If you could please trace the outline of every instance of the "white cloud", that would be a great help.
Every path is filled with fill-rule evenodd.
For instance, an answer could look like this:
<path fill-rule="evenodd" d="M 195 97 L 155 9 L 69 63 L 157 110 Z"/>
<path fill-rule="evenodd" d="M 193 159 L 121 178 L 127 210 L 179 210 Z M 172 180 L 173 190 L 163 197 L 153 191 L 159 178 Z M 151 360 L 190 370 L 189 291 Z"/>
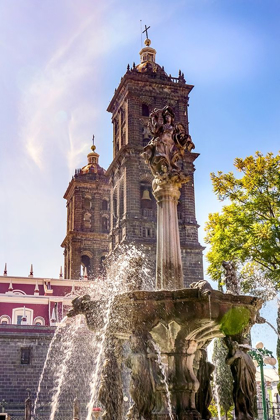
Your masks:
<path fill-rule="evenodd" d="M 94 8 L 94 14 L 89 16 L 74 28 L 70 28 L 64 35 L 66 39 L 64 45 L 60 44 L 41 70 L 32 71 L 21 85 L 22 95 L 20 105 L 20 131 L 21 141 L 25 146 L 28 157 L 43 171 L 47 168 L 44 153 L 47 145 L 53 145 L 52 153 L 66 153 L 70 172 L 77 165 L 80 155 L 85 153 L 85 146 L 82 142 L 88 142 L 89 138 L 81 138 L 85 133 L 82 126 L 90 121 L 93 127 L 98 114 L 95 109 L 93 97 L 86 90 L 86 85 L 92 88 L 99 83 L 102 75 L 102 61 L 113 47 L 119 44 L 128 42 L 123 32 L 117 32 L 112 36 L 111 23 L 109 19 L 104 23 L 103 19 L 106 14 L 109 5 Z M 66 38 L 69 32 L 73 33 L 70 38 Z"/>

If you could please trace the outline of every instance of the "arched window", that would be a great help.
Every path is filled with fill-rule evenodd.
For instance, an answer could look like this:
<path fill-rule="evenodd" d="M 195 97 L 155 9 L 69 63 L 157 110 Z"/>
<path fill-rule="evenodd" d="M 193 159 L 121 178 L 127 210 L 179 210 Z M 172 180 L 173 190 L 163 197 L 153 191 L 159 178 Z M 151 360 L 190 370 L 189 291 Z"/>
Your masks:
<path fill-rule="evenodd" d="M 34 325 L 39 326 L 43 326 L 45 325 L 45 321 L 43 317 L 39 316 L 35 318 L 34 321 Z"/>
<path fill-rule="evenodd" d="M 82 271 L 81 275 L 83 276 L 84 274 L 84 270 L 86 266 L 87 269 L 87 273 L 89 277 L 91 267 L 90 264 L 90 257 L 86 255 L 83 255 L 81 258 L 81 265 Z"/>
<path fill-rule="evenodd" d="M 102 199 L 102 210 L 108 210 L 108 200 L 104 199 L 103 201 Z"/>
<path fill-rule="evenodd" d="M 91 203 L 90 199 L 86 197 L 84 200 L 84 208 L 86 209 L 90 209 L 91 207 Z"/>
<path fill-rule="evenodd" d="M 2 315 L 0 318 L 0 324 L 4 325 L 7 324 L 11 324 L 11 318 L 7 315 Z"/>
<path fill-rule="evenodd" d="M 102 232 L 106 233 L 107 232 L 109 231 L 109 219 L 106 217 L 102 217 Z"/>
<path fill-rule="evenodd" d="M 19 289 L 13 289 L 13 294 L 16 295 L 25 295 L 27 294 L 23 291 Z"/>
<path fill-rule="evenodd" d="M 142 104 L 142 116 L 148 117 L 150 113 L 149 114 L 149 109 L 148 105 L 144 104 Z"/>
<path fill-rule="evenodd" d="M 153 198 L 151 186 L 147 184 L 142 184 L 140 187 L 140 203 L 141 209 L 152 209 L 153 207 Z"/>

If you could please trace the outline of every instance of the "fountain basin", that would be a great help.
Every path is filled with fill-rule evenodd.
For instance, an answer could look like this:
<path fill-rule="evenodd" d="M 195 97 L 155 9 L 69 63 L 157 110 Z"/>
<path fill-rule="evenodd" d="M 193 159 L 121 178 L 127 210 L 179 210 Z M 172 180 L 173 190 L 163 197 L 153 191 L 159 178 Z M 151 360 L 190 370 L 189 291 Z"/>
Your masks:
<path fill-rule="evenodd" d="M 213 325 L 219 326 L 220 334 L 234 337 L 244 333 L 248 328 L 255 323 L 258 312 L 262 305 L 262 300 L 255 297 L 225 294 L 219 291 L 212 290 L 209 295 L 204 294 L 198 289 L 181 289 L 179 290 L 136 291 L 118 294 L 114 298 L 111 305 L 109 329 L 112 334 L 127 336 L 137 329 L 151 331 L 160 323 L 166 326 L 171 322 L 176 322 L 184 332 L 184 334 L 188 334 L 193 330 L 205 325 L 207 321 Z M 101 308 L 105 305 L 104 301 L 92 300 L 86 295 L 73 300 L 73 309 L 69 311 L 68 316 L 74 316 L 78 314 L 84 314 L 89 328 L 94 331 L 103 327 L 103 317 Z"/>
<path fill-rule="evenodd" d="M 134 402 L 127 415 L 126 419 L 168 420 L 174 418 L 181 420 L 198 420 L 211 418 L 208 408 L 212 398 L 212 393 L 210 384 L 214 367 L 207 359 L 206 348 L 214 337 L 227 337 L 233 342 L 240 343 L 256 321 L 262 302 L 259 298 L 248 296 L 239 296 L 215 291 L 205 282 L 199 282 L 197 288 L 170 290 L 145 291 L 139 290 L 119 294 L 107 301 L 102 300 L 96 301 L 91 299 L 89 295 L 76 298 L 73 302 L 73 309 L 68 313 L 69 317 L 84 313 L 89 328 L 94 331 L 103 330 L 106 337 L 106 344 L 99 399 L 105 408 L 103 415 L 104 420 L 122 420 L 123 390 L 122 373 L 125 364 L 131 371 L 130 394 Z M 123 351 L 128 342 L 129 350 Z M 108 313 L 104 317 L 104 307 Z"/>

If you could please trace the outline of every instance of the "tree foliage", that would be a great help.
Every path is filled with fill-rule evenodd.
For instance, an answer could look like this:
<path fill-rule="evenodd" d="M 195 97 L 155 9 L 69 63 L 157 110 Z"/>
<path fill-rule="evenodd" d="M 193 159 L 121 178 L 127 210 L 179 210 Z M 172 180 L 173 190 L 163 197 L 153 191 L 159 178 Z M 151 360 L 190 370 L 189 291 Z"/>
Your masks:
<path fill-rule="evenodd" d="M 232 172 L 225 174 L 221 172 L 211 174 L 214 191 L 220 201 L 226 201 L 226 205 L 222 209 L 221 213 L 210 213 L 206 228 L 206 241 L 211 247 L 207 255 L 209 263 L 208 272 L 213 279 L 220 282 L 223 277 L 222 261 L 227 260 L 235 261 L 238 268 L 242 267 L 245 280 L 247 272 L 254 272 L 256 277 L 263 282 L 272 282 L 275 288 L 280 289 L 280 154 L 274 156 L 271 152 L 264 156 L 260 152 L 256 152 L 255 156 L 250 156 L 244 159 L 236 158 L 234 164 L 236 169 L 242 175 L 238 177 Z M 251 278 L 247 275 L 247 279 Z"/>

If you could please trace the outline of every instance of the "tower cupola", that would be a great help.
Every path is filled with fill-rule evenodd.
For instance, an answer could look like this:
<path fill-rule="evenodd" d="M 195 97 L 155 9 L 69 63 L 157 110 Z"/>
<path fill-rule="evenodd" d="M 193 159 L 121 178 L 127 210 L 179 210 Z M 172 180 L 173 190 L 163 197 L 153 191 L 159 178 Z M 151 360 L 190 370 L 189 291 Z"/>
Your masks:
<path fill-rule="evenodd" d="M 94 143 L 94 134 L 92 140 L 93 144 L 91 147 L 92 152 L 91 152 L 87 155 L 88 163 L 88 164 L 81 169 L 81 173 L 96 172 L 98 171 L 99 163 L 99 154 L 95 152 L 96 148 L 95 144 Z"/>
<path fill-rule="evenodd" d="M 156 50 L 150 46 L 152 41 L 148 38 L 146 38 L 144 42 L 146 46 L 142 48 L 139 54 L 140 54 L 140 64 L 139 64 L 131 69 L 132 72 L 135 71 L 139 73 L 145 73 L 151 75 L 155 78 L 156 75 L 163 79 L 169 78 L 168 77 L 163 67 L 156 63 Z"/>
<path fill-rule="evenodd" d="M 139 54 L 140 54 L 140 62 L 141 64 L 147 62 L 155 63 L 156 51 L 154 48 L 150 47 L 151 43 L 151 40 L 148 38 L 146 38 L 144 42 L 146 46 L 147 47 L 142 48 Z"/>

